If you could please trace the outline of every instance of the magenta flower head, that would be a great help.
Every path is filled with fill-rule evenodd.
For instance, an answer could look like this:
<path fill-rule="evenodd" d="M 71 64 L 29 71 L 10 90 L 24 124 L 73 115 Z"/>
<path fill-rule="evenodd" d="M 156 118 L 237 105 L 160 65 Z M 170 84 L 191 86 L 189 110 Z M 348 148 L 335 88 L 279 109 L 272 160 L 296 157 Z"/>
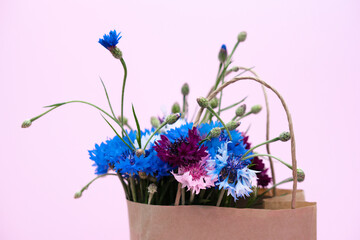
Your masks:
<path fill-rule="evenodd" d="M 188 137 L 181 137 L 172 141 L 165 135 L 161 135 L 161 140 L 156 141 L 154 148 L 157 153 L 159 158 L 163 161 L 169 164 L 173 167 L 186 167 L 199 162 L 205 157 L 209 154 L 206 151 L 207 147 L 203 146 L 199 146 L 199 142 L 201 139 L 198 133 L 197 128 L 193 128 L 188 130 Z"/>

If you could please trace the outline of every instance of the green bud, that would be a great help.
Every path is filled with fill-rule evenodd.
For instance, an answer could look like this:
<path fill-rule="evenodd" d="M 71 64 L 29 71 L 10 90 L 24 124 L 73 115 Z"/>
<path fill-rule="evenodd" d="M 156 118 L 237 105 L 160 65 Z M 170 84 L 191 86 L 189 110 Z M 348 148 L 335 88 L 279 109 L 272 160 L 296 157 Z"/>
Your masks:
<path fill-rule="evenodd" d="M 82 196 L 82 192 L 80 191 L 78 192 L 76 192 L 74 196 L 75 199 L 77 199 L 81 197 Z"/>
<path fill-rule="evenodd" d="M 187 96 L 189 93 L 189 85 L 186 83 L 182 86 L 181 91 L 184 96 Z"/>
<path fill-rule="evenodd" d="M 291 136 L 289 132 L 284 132 L 280 134 L 279 139 L 284 142 L 288 141 L 289 139 L 290 141 Z"/>
<path fill-rule="evenodd" d="M 135 154 L 136 154 L 137 157 L 139 157 L 144 154 L 145 154 L 145 151 L 142 149 L 137 149 Z"/>
<path fill-rule="evenodd" d="M 115 58 L 120 60 L 122 57 L 122 53 L 120 49 L 115 46 L 116 47 L 111 47 L 109 50 L 112 54 L 114 57 Z"/>
<path fill-rule="evenodd" d="M 151 117 L 150 121 L 152 126 L 152 127 L 157 128 L 160 126 L 160 120 L 156 117 Z"/>
<path fill-rule="evenodd" d="M 262 106 L 260 105 L 254 105 L 251 109 L 251 113 L 255 114 L 259 113 L 262 109 Z"/>
<path fill-rule="evenodd" d="M 247 34 L 245 31 L 243 31 L 239 33 L 237 37 L 238 42 L 244 42 L 246 40 Z"/>
<path fill-rule="evenodd" d="M 28 120 L 26 120 L 22 123 L 21 127 L 23 128 L 27 128 L 31 126 L 32 122 L 29 118 Z"/>
<path fill-rule="evenodd" d="M 235 113 L 237 117 L 240 117 L 244 115 L 246 110 L 246 105 L 244 104 L 242 105 L 241 105 L 236 109 Z"/>
<path fill-rule="evenodd" d="M 238 66 L 234 66 L 231 70 L 232 72 L 236 72 L 239 71 L 239 67 Z"/>
<path fill-rule="evenodd" d="M 224 43 L 221 47 L 220 52 L 219 50 L 218 58 L 220 62 L 224 63 L 227 59 L 227 51 L 226 46 Z"/>
<path fill-rule="evenodd" d="M 166 122 L 171 125 L 172 124 L 174 124 L 181 116 L 181 114 L 179 113 L 175 113 L 177 114 L 173 114 L 169 115 L 166 119 Z"/>
<path fill-rule="evenodd" d="M 220 136 L 221 132 L 222 131 L 220 127 L 216 127 L 212 129 L 209 134 L 210 138 L 218 138 Z"/>
<path fill-rule="evenodd" d="M 172 113 L 179 113 L 181 110 L 179 103 L 178 104 L 177 102 L 173 104 L 172 109 Z"/>
<path fill-rule="evenodd" d="M 209 102 L 206 98 L 202 97 L 198 98 L 197 97 L 197 101 L 200 107 L 205 108 L 207 108 L 209 106 Z"/>
<path fill-rule="evenodd" d="M 226 124 L 226 128 L 227 127 L 229 131 L 234 130 L 239 126 L 240 126 L 240 122 L 232 121 L 230 121 L 230 122 Z"/>
<path fill-rule="evenodd" d="M 211 107 L 211 108 L 215 108 L 218 107 L 219 101 L 215 96 L 212 100 L 211 99 L 209 103 Z"/>
<path fill-rule="evenodd" d="M 125 117 L 123 117 L 123 124 L 126 125 L 128 124 L 128 119 Z M 118 116 L 118 119 L 121 124 L 122 122 L 122 120 L 121 116 Z"/>
<path fill-rule="evenodd" d="M 301 169 L 297 169 L 297 181 L 300 182 L 304 181 L 305 177 L 305 174 L 303 170 Z"/>

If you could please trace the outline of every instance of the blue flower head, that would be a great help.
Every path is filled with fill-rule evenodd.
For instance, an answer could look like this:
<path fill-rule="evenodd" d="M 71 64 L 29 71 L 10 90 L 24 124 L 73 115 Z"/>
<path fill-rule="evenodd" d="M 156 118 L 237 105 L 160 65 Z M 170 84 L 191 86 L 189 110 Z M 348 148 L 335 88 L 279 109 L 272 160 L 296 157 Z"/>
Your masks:
<path fill-rule="evenodd" d="M 211 158 L 207 160 L 208 164 L 207 168 L 208 174 L 214 178 L 218 176 L 218 181 L 216 184 L 219 188 L 227 190 L 229 196 L 231 194 L 236 201 L 239 197 L 243 197 L 248 196 L 252 191 L 252 184 L 253 186 L 255 181 L 257 171 L 252 170 L 248 168 L 249 164 L 251 163 L 251 159 L 243 160 L 241 158 L 246 151 L 247 150 L 240 145 L 237 145 L 231 142 L 225 142 L 218 148 L 216 152 L 216 156 Z"/>
<path fill-rule="evenodd" d="M 107 173 L 110 168 L 126 177 L 132 175 L 138 176 L 139 172 L 145 173 L 148 175 L 155 176 L 158 178 L 169 175 L 171 170 L 174 170 L 168 165 L 160 160 L 152 146 L 156 138 L 152 139 L 150 143 L 145 150 L 145 155 L 141 155 L 140 157 L 136 156 L 135 152 L 123 143 L 117 135 L 113 138 L 108 140 L 100 145 L 96 144 L 94 150 L 89 151 L 90 159 L 93 160 L 96 167 L 95 173 L 100 175 L 106 173 Z M 142 147 L 154 130 L 153 128 L 151 131 L 147 130 L 141 133 Z M 136 131 L 130 131 L 128 134 L 137 149 L 139 145 L 136 139 Z M 125 138 L 123 139 L 130 145 L 129 139 Z"/>
<path fill-rule="evenodd" d="M 224 43 L 221 47 L 221 49 L 222 49 L 226 51 L 227 49 L 225 44 Z"/>
<path fill-rule="evenodd" d="M 112 30 L 114 31 L 110 31 L 108 35 L 106 34 L 105 33 L 102 39 L 100 38 L 98 42 L 107 49 L 109 50 L 117 45 L 122 36 L 120 36 L 121 32 L 117 33 L 116 30 Z"/>

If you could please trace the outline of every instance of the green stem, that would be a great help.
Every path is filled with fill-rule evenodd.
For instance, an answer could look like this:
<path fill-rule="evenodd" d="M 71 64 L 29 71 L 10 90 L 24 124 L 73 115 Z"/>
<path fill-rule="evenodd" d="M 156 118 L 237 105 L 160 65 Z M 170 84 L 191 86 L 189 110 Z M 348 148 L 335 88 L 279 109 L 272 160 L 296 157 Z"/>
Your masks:
<path fill-rule="evenodd" d="M 172 180 L 167 181 L 164 188 L 162 190 L 161 188 L 161 193 L 159 201 L 159 204 L 162 204 L 163 200 L 168 189 L 170 185 L 174 180 L 174 178 L 170 179 Z"/>
<path fill-rule="evenodd" d="M 30 119 L 31 122 L 33 122 L 39 118 L 43 116 L 53 110 L 63 105 L 64 104 L 60 104 L 62 105 L 56 106 L 45 112 L 37 116 Z"/>
<path fill-rule="evenodd" d="M 217 113 L 212 109 L 211 108 L 211 107 L 206 108 L 220 121 L 227 132 L 229 136 L 229 139 L 231 142 L 232 138 L 230 132 L 226 126 L 226 125 Z"/>
<path fill-rule="evenodd" d="M 251 148 L 246 152 L 243 154 L 242 159 L 245 159 L 246 156 L 255 149 L 259 147 L 270 143 L 275 142 L 281 139 L 278 137 L 275 138 L 267 141 L 266 141 Z M 252 154 L 251 158 L 253 156 Z M 248 156 L 247 160 L 249 158 Z"/>
<path fill-rule="evenodd" d="M 67 104 L 72 103 L 81 103 L 89 105 L 101 111 L 102 112 L 118 124 L 126 134 L 126 136 L 133 147 L 135 150 L 135 147 L 132 142 L 130 138 L 126 132 L 117 119 L 113 117 L 108 113 L 99 107 L 95 105 L 88 102 L 77 100 L 72 100 L 74 101 L 69 101 L 61 103 L 50 105 L 44 107 L 56 107 L 48 111 L 34 118 L 36 118 L 35 120 L 40 117 L 44 115 L 57 107 Z"/>
<path fill-rule="evenodd" d="M 84 191 L 96 180 L 102 177 L 109 175 L 113 175 L 117 176 L 117 174 L 107 173 L 105 174 L 103 174 L 98 176 L 93 179 L 81 189 L 78 193 L 80 193 L 80 197 L 82 195 L 83 191 Z"/>
<path fill-rule="evenodd" d="M 130 186 L 132 194 L 133 200 L 135 202 L 137 202 L 136 192 L 134 178 L 135 177 L 131 176 L 129 178 Z"/>
<path fill-rule="evenodd" d="M 105 120 L 115 133 L 120 139 L 121 141 L 129 147 L 129 149 L 133 149 L 131 150 L 135 151 L 135 148 L 131 148 L 126 142 L 117 132 L 113 126 L 109 123 L 105 117 L 101 114 L 101 115 L 103 118 Z"/>
<path fill-rule="evenodd" d="M 182 188 L 181 191 L 181 201 L 182 205 L 185 205 L 185 188 Z"/>
<path fill-rule="evenodd" d="M 293 181 L 293 178 L 288 178 L 274 185 L 270 188 L 269 188 L 266 190 L 261 194 L 257 196 L 255 200 L 248 203 L 246 207 L 248 208 L 251 207 L 257 203 L 263 196 L 274 188 L 282 184 L 287 183 Z"/>
<path fill-rule="evenodd" d="M 190 197 L 190 204 L 192 204 L 194 200 L 195 196 L 195 193 L 192 191 L 191 190 Z"/>
<path fill-rule="evenodd" d="M 254 154 L 247 157 L 241 159 L 243 160 L 246 160 L 250 158 L 262 156 L 267 156 L 273 158 L 277 160 L 286 166 L 290 169 L 292 170 L 293 168 L 291 165 L 272 155 L 268 154 Z"/>
<path fill-rule="evenodd" d="M 122 89 L 121 106 L 121 124 L 122 128 L 124 124 L 123 122 L 124 121 L 123 114 L 124 97 L 126 81 L 127 77 L 127 69 L 126 64 L 123 58 L 121 58 L 120 61 L 123 67 L 124 71 L 124 75 Z"/>
<path fill-rule="evenodd" d="M 150 141 L 157 132 L 167 124 L 167 121 L 164 121 L 152 134 L 149 138 L 145 145 L 144 145 L 143 149 L 146 150 L 146 146 L 148 145 Z"/>
<path fill-rule="evenodd" d="M 129 189 L 122 176 L 119 172 L 117 172 L 117 176 L 118 176 L 122 185 L 124 189 L 125 193 L 127 199 L 130 200 L 129 195 Z"/>
<path fill-rule="evenodd" d="M 234 107 L 245 101 L 247 97 L 244 98 L 240 101 L 236 103 L 222 109 L 219 111 L 221 112 L 225 111 Z"/>
<path fill-rule="evenodd" d="M 183 109 L 182 110 L 183 114 L 183 118 L 185 118 L 186 108 L 186 97 L 187 96 L 183 95 Z"/>
<path fill-rule="evenodd" d="M 221 203 L 225 193 L 225 189 L 223 188 L 221 191 L 219 196 L 218 199 L 216 206 L 219 207 Z"/>

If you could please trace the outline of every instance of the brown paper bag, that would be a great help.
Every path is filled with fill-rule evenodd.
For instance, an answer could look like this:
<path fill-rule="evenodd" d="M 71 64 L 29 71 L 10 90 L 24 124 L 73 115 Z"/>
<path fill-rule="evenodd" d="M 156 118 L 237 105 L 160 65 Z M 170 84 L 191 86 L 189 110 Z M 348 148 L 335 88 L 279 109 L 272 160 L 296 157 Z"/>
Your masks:
<path fill-rule="evenodd" d="M 177 206 L 167 206 L 149 205 L 127 201 L 128 208 L 131 240 L 218 240 L 223 239 L 260 240 L 312 240 L 316 239 L 316 203 L 305 202 L 303 191 L 299 191 L 295 209 L 291 209 L 291 194 L 286 194 L 282 196 L 271 198 L 264 200 L 263 209 L 245 209 L 195 205 Z M 284 190 L 284 193 L 291 193 L 291 190 Z"/>

